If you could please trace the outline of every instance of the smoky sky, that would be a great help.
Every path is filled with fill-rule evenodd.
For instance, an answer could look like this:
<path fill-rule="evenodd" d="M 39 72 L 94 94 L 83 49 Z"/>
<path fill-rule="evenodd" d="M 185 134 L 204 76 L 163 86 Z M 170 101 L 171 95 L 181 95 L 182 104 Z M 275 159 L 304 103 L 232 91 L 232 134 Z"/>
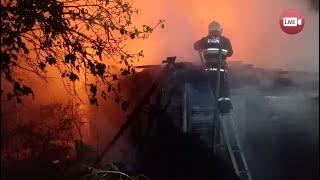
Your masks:
<path fill-rule="evenodd" d="M 207 34 L 207 25 L 214 20 L 219 21 L 222 25 L 224 30 L 223 34 L 231 40 L 235 53 L 229 60 L 241 60 L 247 63 L 252 63 L 259 67 L 270 68 L 281 68 L 287 70 L 293 70 L 319 72 L 319 50 L 319 24 L 318 1 L 288 0 L 284 0 L 280 1 L 276 0 L 265 1 L 259 0 L 243 0 L 245 1 L 231 0 L 226 1 L 218 0 L 190 0 L 186 1 L 182 0 L 159 0 L 155 1 L 133 0 L 134 6 L 142 10 L 140 15 L 136 17 L 136 22 L 143 24 L 151 24 L 156 22 L 160 19 L 166 20 L 164 29 L 157 29 L 149 39 L 138 42 L 133 46 L 128 47 L 144 49 L 145 57 L 139 64 L 151 64 L 160 63 L 166 56 L 177 56 L 179 60 L 196 62 L 200 62 L 197 53 L 191 48 L 194 42 Z M 305 17 L 305 26 L 302 32 L 296 35 L 289 35 L 281 31 L 279 24 L 279 16 L 285 10 L 291 8 L 296 9 L 303 13 Z"/>

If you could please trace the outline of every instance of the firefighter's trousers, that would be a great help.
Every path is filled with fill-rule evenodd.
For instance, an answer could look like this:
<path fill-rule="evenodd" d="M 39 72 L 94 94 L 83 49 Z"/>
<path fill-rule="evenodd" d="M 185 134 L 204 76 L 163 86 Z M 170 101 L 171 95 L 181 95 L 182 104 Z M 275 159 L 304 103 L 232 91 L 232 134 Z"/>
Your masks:
<path fill-rule="evenodd" d="M 220 69 L 220 82 L 218 85 L 218 68 L 206 68 L 207 73 L 208 77 L 208 81 L 209 85 L 211 88 L 212 92 L 216 95 L 216 91 L 217 85 L 219 89 L 219 93 L 217 98 L 218 106 L 220 110 L 222 113 L 226 113 L 230 111 L 233 107 L 232 106 L 231 99 L 230 90 L 228 82 L 227 71 L 224 69 Z"/>

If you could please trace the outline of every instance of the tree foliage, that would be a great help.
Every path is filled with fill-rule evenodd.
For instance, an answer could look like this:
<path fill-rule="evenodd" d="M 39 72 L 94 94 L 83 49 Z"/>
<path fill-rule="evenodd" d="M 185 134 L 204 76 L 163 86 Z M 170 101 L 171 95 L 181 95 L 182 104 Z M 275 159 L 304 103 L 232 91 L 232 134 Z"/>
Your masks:
<path fill-rule="evenodd" d="M 81 137 L 80 131 L 82 119 L 81 115 L 78 110 L 78 105 L 75 106 L 71 103 L 56 103 L 40 106 L 35 112 L 32 112 L 38 116 L 25 118 L 21 121 L 17 121 L 11 117 L 12 118 L 4 118 L 5 123 L 10 124 L 10 122 L 15 122 L 13 126 L 8 125 L 2 135 L 4 136 L 3 147 L 3 160 L 7 162 L 23 160 L 40 160 L 49 163 L 54 160 L 64 158 L 70 154 L 74 140 L 80 135 Z"/>
<path fill-rule="evenodd" d="M 140 12 L 125 0 L 21 0 L 17 1 L 11 0 L 2 0 L 1 5 L 1 77 L 11 84 L 12 89 L 7 91 L 1 86 L 1 93 L 6 95 L 9 99 L 15 98 L 17 102 L 21 102 L 21 96 L 34 95 L 32 88 L 21 79 L 15 71 L 21 70 L 36 74 L 40 79 L 47 80 L 47 74 L 50 68 L 55 68 L 60 74 L 63 79 L 71 83 L 72 92 L 75 96 L 77 92 L 74 87 L 74 83 L 80 83 L 82 78 L 85 85 L 90 103 L 94 104 L 98 104 L 98 95 L 105 99 L 110 97 L 115 99 L 117 103 L 122 103 L 122 107 L 127 108 L 127 103 L 119 94 L 120 89 L 119 76 L 126 76 L 135 72 L 133 62 L 143 56 L 143 51 L 131 52 L 125 49 L 126 42 L 136 39 L 146 39 L 158 25 L 164 26 L 162 19 L 153 27 L 146 25 L 139 27 L 134 25 L 132 19 L 134 15 Z M 110 67 L 115 64 L 120 67 L 120 72 L 116 72 Z"/>

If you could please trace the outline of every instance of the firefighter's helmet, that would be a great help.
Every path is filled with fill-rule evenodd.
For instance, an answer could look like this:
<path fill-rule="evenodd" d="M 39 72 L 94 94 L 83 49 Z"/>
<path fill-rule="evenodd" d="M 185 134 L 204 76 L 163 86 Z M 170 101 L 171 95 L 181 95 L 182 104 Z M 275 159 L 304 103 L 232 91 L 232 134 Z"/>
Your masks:
<path fill-rule="evenodd" d="M 222 32 L 222 28 L 220 24 L 218 22 L 214 21 L 210 23 L 208 29 L 209 30 L 209 34 L 213 33 L 217 33 L 221 34 Z"/>

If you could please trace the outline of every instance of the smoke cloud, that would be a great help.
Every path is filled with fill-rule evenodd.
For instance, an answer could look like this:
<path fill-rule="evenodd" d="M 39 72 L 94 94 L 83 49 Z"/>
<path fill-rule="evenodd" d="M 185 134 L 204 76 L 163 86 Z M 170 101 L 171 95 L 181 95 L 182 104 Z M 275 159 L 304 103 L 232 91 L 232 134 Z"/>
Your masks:
<path fill-rule="evenodd" d="M 138 63 L 143 64 L 149 64 L 160 63 L 165 57 L 175 55 L 180 60 L 186 61 L 199 62 L 198 54 L 191 48 L 194 42 L 207 34 L 207 25 L 214 20 L 219 21 L 223 26 L 224 30 L 223 34 L 231 40 L 235 53 L 229 60 L 241 60 L 247 63 L 251 63 L 257 66 L 267 68 L 281 68 L 285 70 L 293 70 L 319 72 L 318 66 L 319 52 L 319 16 L 317 4 L 311 1 L 291 0 L 276 1 L 278 0 L 267 1 L 245 0 L 240 2 L 236 0 L 223 1 L 221 0 L 205 0 L 201 1 L 191 0 L 187 1 L 181 0 L 169 0 L 153 1 L 135 0 L 133 2 L 136 7 L 142 10 L 141 14 L 136 18 L 138 23 L 145 24 L 149 24 L 155 22 L 160 19 L 166 19 L 165 29 L 161 30 L 157 29 L 152 36 L 152 37 L 144 41 L 137 42 L 134 47 L 145 50 L 145 59 Z M 304 13 L 306 21 L 303 31 L 296 35 L 289 35 L 281 31 L 279 24 L 279 17 L 282 12 L 290 8 L 294 8 Z"/>

